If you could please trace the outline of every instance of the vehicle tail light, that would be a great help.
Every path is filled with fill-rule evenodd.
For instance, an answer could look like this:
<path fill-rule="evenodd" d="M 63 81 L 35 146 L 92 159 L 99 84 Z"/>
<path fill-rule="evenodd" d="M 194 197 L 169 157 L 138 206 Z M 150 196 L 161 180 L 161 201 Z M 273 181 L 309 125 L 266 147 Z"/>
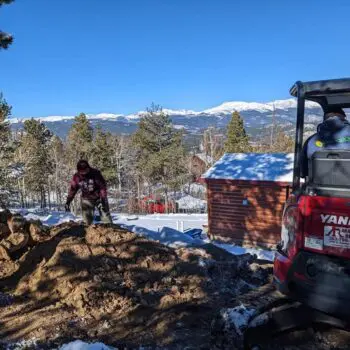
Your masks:
<path fill-rule="evenodd" d="M 286 208 L 283 215 L 281 235 L 281 242 L 279 248 L 285 255 L 289 256 L 293 254 L 293 252 L 296 248 L 296 243 L 297 241 L 296 236 L 298 228 L 299 210 L 297 205 L 291 205 Z"/>

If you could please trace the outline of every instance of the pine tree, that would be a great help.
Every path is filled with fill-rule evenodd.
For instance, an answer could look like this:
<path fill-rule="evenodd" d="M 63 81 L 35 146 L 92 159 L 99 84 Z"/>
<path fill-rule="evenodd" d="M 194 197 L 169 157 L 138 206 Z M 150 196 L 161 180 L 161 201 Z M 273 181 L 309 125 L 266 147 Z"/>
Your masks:
<path fill-rule="evenodd" d="M 10 187 L 9 178 L 9 162 L 13 155 L 13 149 L 10 143 L 11 133 L 9 125 L 7 119 L 11 114 L 11 106 L 7 104 L 6 100 L 3 97 L 2 93 L 0 93 L 0 183 L 3 188 L 2 188 L 0 196 L 0 206 L 4 207 L 8 198 L 7 194 L 10 192 L 9 185 Z M 13 36 L 0 30 L 0 49 L 6 49 L 12 44 L 13 40 Z M 13 0 L 0 0 L 0 7 L 5 4 L 10 4 Z"/>
<path fill-rule="evenodd" d="M 26 190 L 35 197 L 39 198 L 41 207 L 46 207 L 48 198 L 47 195 L 49 192 L 49 177 L 52 172 L 52 165 L 50 161 L 49 150 L 52 135 L 50 131 L 46 128 L 45 124 L 33 119 L 25 121 L 24 126 L 24 135 L 21 143 L 22 153 L 24 157 L 24 179 Z"/>
<path fill-rule="evenodd" d="M 116 185 L 120 196 L 123 191 L 130 194 L 132 193 L 136 193 L 140 194 L 140 174 L 137 169 L 138 153 L 138 149 L 132 145 L 132 137 L 123 135 L 119 136 L 113 136 L 113 155 L 115 160 L 116 168 L 115 166 L 116 176 Z"/>
<path fill-rule="evenodd" d="M 11 114 L 11 107 L 4 98 L 2 93 L 0 93 L 0 187 L 1 191 L 0 196 L 0 205 L 5 206 L 9 195 L 11 191 L 11 171 L 10 166 L 13 159 L 14 151 L 14 144 L 11 139 L 11 133 L 10 126 L 8 122 L 8 118 Z"/>
<path fill-rule="evenodd" d="M 225 153 L 244 153 L 250 151 L 249 140 L 248 136 L 246 133 L 243 120 L 238 112 L 233 112 L 231 120 L 228 125 L 227 138 L 225 144 Z"/>
<path fill-rule="evenodd" d="M 152 106 L 143 117 L 139 123 L 139 127 L 133 138 L 133 144 L 138 148 L 137 163 L 138 172 L 152 185 L 159 183 L 163 185 L 166 201 L 168 200 L 168 193 L 169 189 L 177 189 L 184 181 L 184 176 L 186 176 L 185 153 L 182 143 L 182 133 L 174 129 L 168 116 L 164 113 L 160 107 L 152 105 Z"/>
<path fill-rule="evenodd" d="M 13 36 L 0 30 L 0 50 L 2 49 L 6 49 L 12 44 L 13 40 Z M 9 4 L 15 0 L 0 0 L 0 7 L 5 4 Z"/>
<path fill-rule="evenodd" d="M 89 121 L 84 113 L 80 113 L 76 118 L 69 132 L 67 141 L 68 145 L 67 145 L 69 156 L 69 160 L 70 166 L 75 166 L 76 162 L 80 159 L 84 159 L 89 160 L 92 154 L 93 140 L 93 129 Z"/>
<path fill-rule="evenodd" d="M 173 128 L 169 117 L 157 106 L 152 106 L 143 117 L 139 123 L 138 129 L 134 135 L 133 140 L 134 144 L 139 148 L 139 167 L 152 183 L 163 180 L 165 175 L 165 163 L 168 158 L 171 157 L 171 151 L 175 151 L 178 146 L 181 150 L 181 134 Z"/>
<path fill-rule="evenodd" d="M 165 148 L 172 144 L 172 141 L 175 136 L 179 134 L 172 126 L 169 116 L 165 114 L 159 106 L 153 105 L 152 104 L 151 108 L 147 109 L 147 113 L 143 116 L 140 122 L 139 121 L 138 129 L 134 135 L 134 142 L 138 145 L 142 145 L 144 151 L 150 153 L 156 153 L 161 151 Z"/>
<path fill-rule="evenodd" d="M 96 129 L 91 158 L 92 165 L 99 169 L 106 180 L 110 184 L 115 182 L 116 178 L 116 164 L 114 151 L 113 144 L 113 136 L 111 133 L 103 131 L 99 125 Z"/>
<path fill-rule="evenodd" d="M 93 152 L 93 143 L 94 131 L 87 117 L 84 113 L 81 113 L 77 116 L 76 116 L 73 124 L 68 134 L 66 145 L 66 163 L 69 169 L 69 177 L 71 177 L 76 170 L 76 164 L 80 159 L 84 159 L 90 162 L 92 160 Z M 79 207 L 78 202 L 78 198 L 77 195 L 72 205 L 73 212 L 77 212 Z"/>
<path fill-rule="evenodd" d="M 11 114 L 11 110 L 12 108 L 7 102 L 4 98 L 2 93 L 0 93 L 0 161 L 7 161 L 9 156 L 11 133 L 10 126 L 8 122 L 8 119 Z"/>
<path fill-rule="evenodd" d="M 67 163 L 66 158 L 66 146 L 62 140 L 58 136 L 54 135 L 51 142 L 50 147 L 50 157 L 53 168 L 52 169 L 52 174 L 50 179 L 51 187 L 50 185 L 51 191 L 55 193 L 55 201 L 61 208 L 64 203 L 66 198 L 67 190 L 68 185 L 70 180 L 70 169 Z"/>

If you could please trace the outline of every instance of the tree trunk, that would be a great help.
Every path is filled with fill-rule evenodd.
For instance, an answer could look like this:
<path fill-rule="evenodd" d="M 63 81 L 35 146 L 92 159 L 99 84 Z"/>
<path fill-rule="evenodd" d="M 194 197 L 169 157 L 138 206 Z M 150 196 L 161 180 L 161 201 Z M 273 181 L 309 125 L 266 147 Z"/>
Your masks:
<path fill-rule="evenodd" d="M 25 207 L 28 207 L 28 201 L 26 192 L 25 187 L 25 181 L 23 176 L 22 181 L 22 190 L 23 198 L 25 202 Z"/>
<path fill-rule="evenodd" d="M 58 206 L 59 208 L 61 205 L 61 199 L 59 197 L 59 192 L 58 175 L 58 161 L 56 156 L 56 160 L 55 177 L 55 185 L 56 199 L 56 203 Z"/>
<path fill-rule="evenodd" d="M 138 199 L 139 201 L 141 196 L 140 185 L 140 179 L 138 175 L 137 177 L 137 193 Z"/>
<path fill-rule="evenodd" d="M 18 190 L 20 195 L 21 207 L 24 208 L 24 200 L 23 191 L 22 191 L 20 179 L 18 179 Z"/>
<path fill-rule="evenodd" d="M 49 178 L 48 183 L 48 205 L 50 211 L 51 209 L 51 183 Z"/>
<path fill-rule="evenodd" d="M 44 191 L 41 187 L 40 194 L 40 206 L 43 210 L 44 206 L 44 200 L 45 202 L 44 198 L 45 194 L 44 196 Z"/>
<path fill-rule="evenodd" d="M 169 214 L 169 205 L 168 194 L 168 190 L 166 186 L 164 193 L 165 193 L 165 205 L 166 213 Z"/>
<path fill-rule="evenodd" d="M 118 190 L 120 194 L 122 190 L 121 169 L 121 164 L 120 157 L 117 161 L 117 174 L 118 186 Z"/>
<path fill-rule="evenodd" d="M 62 195 L 61 191 L 59 187 L 57 187 L 56 189 L 57 203 L 60 210 L 62 206 Z"/>

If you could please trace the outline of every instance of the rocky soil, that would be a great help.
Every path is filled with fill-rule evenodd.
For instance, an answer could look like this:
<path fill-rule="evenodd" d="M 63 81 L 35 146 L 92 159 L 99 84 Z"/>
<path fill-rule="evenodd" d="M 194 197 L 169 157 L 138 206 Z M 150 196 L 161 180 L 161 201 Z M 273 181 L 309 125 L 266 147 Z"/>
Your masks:
<path fill-rule="evenodd" d="M 8 223 L 0 218 L 0 297 L 0 348 L 7 349 L 9 344 L 27 341 L 25 349 L 58 349 L 60 345 L 78 339 L 88 342 L 102 342 L 120 349 L 217 349 L 238 349 L 242 347 L 244 327 L 240 330 L 237 324 L 229 324 L 231 310 L 256 309 L 279 297 L 271 284 L 272 264 L 258 261 L 250 255 L 234 256 L 210 244 L 199 247 L 174 249 L 123 229 L 116 225 L 95 225 L 88 227 L 75 223 L 67 223 L 51 228 L 44 227 L 38 222 L 23 222 L 17 217 L 16 225 L 7 217 Z M 350 340 L 348 332 L 311 328 L 271 340 L 270 349 L 349 349 Z M 19 237 L 18 232 L 25 238 L 16 242 L 15 237 Z"/>
<path fill-rule="evenodd" d="M 211 322 L 220 309 L 236 304 L 237 296 L 266 283 L 271 272 L 271 265 L 258 265 L 250 255 L 235 257 L 210 244 L 197 248 L 172 249 L 159 243 L 127 231 L 117 226 L 99 225 L 86 227 L 73 223 L 68 223 L 43 232 L 45 239 L 38 239 L 10 254 L 10 258 L 1 260 L 0 279 L 0 337 L 3 343 L 8 343 L 35 338 L 41 348 L 54 348 L 63 343 L 76 339 L 88 341 L 99 341 L 121 348 L 138 348 L 142 345 L 152 348 L 163 347 L 170 349 L 211 349 Z M 40 236 L 40 229 L 35 232 Z"/>

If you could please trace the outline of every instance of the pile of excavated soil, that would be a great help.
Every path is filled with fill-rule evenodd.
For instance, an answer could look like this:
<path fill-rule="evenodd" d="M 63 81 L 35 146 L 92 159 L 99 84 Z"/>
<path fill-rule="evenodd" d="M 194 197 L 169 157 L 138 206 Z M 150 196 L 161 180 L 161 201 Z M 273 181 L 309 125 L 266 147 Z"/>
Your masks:
<path fill-rule="evenodd" d="M 258 265 L 250 255 L 235 257 L 210 244 L 199 248 L 188 248 L 174 249 L 127 231 L 115 225 L 111 227 L 102 225 L 85 228 L 77 224 L 64 224 L 52 229 L 48 234 L 49 239 L 21 250 L 13 260 L 1 262 L 0 279 L 0 291 L 10 297 L 5 304 L 0 303 L 0 337 L 2 342 L 14 342 L 25 339 L 35 339 L 42 348 L 54 348 L 60 344 L 79 338 L 88 341 L 100 341 L 118 347 L 136 348 L 140 346 L 163 347 L 170 349 L 211 349 L 210 338 L 212 320 L 221 308 L 237 305 L 237 297 L 267 282 L 271 273 L 271 265 Z"/>

